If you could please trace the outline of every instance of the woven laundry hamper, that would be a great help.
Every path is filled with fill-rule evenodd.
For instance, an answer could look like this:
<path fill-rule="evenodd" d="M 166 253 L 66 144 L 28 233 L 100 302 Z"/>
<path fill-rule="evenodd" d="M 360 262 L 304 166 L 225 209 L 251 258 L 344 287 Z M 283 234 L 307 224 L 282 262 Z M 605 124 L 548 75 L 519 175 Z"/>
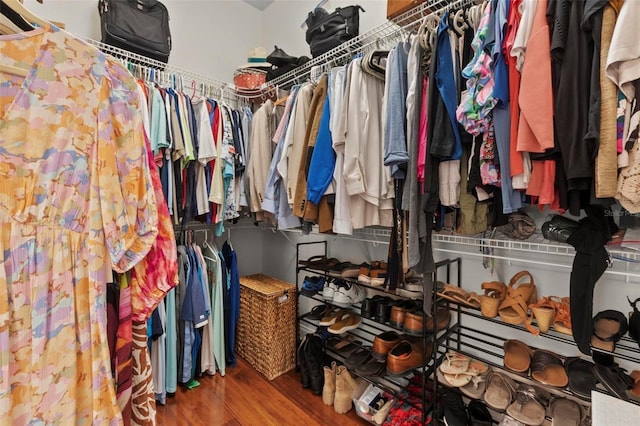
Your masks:
<path fill-rule="evenodd" d="M 240 277 L 240 315 L 236 332 L 236 352 L 269 380 L 273 379 L 295 368 L 296 334 L 296 285 L 260 274 Z"/>

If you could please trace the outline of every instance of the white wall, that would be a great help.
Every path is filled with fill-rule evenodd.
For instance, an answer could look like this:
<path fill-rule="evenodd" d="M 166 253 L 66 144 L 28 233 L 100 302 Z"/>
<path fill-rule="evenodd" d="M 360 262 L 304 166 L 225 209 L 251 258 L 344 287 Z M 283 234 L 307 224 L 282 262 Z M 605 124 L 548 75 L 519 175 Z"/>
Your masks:
<path fill-rule="evenodd" d="M 318 4 L 320 0 L 277 0 L 264 11 L 263 25 L 263 38 L 266 50 L 272 52 L 274 44 L 283 49 L 289 54 L 295 56 L 311 56 L 308 45 L 305 40 L 305 31 L 301 27 L 308 14 Z M 325 8 L 330 12 L 337 7 L 344 7 L 359 4 L 366 12 L 360 11 L 360 34 L 368 31 L 386 21 L 386 0 L 331 0 Z"/>
<path fill-rule="evenodd" d="M 169 11 L 173 45 L 169 63 L 196 73 L 226 81 L 231 82 L 236 68 L 245 62 L 250 49 L 263 44 L 262 37 L 263 12 L 239 0 L 162 0 Z M 46 0 L 42 5 L 35 0 L 25 0 L 25 6 L 40 17 L 65 23 L 67 30 L 74 34 L 100 40 L 100 23 L 96 0 Z"/>

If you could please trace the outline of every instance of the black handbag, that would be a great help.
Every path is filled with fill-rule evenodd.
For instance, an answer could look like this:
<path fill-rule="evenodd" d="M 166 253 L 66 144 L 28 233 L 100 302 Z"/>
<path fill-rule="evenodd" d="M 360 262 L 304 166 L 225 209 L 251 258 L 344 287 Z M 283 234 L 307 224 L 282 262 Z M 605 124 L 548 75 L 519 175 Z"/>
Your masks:
<path fill-rule="evenodd" d="M 99 0 L 98 6 L 101 22 L 102 42 L 144 56 L 166 63 L 168 62 L 171 49 L 171 37 L 169 25 L 169 15 L 165 6 L 157 0 Z"/>
<path fill-rule="evenodd" d="M 317 8 L 308 14 L 306 21 L 307 29 L 305 34 L 307 43 L 309 44 L 311 53 L 314 58 L 327 52 L 345 42 L 359 35 L 359 11 L 364 9 L 358 5 L 341 8 L 336 8 L 334 12 L 328 13 L 324 8 Z"/>

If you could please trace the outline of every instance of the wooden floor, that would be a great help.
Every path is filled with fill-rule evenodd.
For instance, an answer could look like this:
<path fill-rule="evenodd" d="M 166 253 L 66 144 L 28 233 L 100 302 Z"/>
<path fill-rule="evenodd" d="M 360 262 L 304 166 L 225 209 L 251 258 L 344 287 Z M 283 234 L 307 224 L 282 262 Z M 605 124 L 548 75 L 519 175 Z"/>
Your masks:
<path fill-rule="evenodd" d="M 179 425 L 200 426 L 240 426 L 329 425 L 368 425 L 369 423 L 359 418 L 353 409 L 347 414 L 336 414 L 332 406 L 325 406 L 322 402 L 321 396 L 316 396 L 308 389 L 302 389 L 298 375 L 294 370 L 270 381 L 239 357 L 236 368 L 227 368 L 225 377 L 217 376 L 199 378 L 200 386 L 192 390 L 180 387 L 173 398 L 168 396 L 166 406 L 157 405 L 157 426 L 174 426 Z"/>

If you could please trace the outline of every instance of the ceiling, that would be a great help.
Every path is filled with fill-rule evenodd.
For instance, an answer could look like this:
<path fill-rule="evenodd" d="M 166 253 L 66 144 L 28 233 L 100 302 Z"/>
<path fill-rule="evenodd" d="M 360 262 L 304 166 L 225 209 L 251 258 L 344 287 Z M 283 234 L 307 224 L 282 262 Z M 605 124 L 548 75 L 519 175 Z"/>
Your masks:
<path fill-rule="evenodd" d="M 262 11 L 264 11 L 268 6 L 272 4 L 275 0 L 243 0 L 243 1 L 252 6 Z"/>

